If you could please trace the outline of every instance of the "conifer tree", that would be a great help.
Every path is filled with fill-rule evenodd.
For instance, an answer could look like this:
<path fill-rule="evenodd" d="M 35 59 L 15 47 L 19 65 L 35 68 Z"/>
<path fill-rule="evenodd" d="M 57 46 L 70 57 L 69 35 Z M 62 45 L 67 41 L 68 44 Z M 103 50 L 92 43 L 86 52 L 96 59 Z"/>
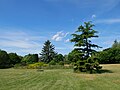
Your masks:
<path fill-rule="evenodd" d="M 91 37 L 92 38 L 98 37 L 98 35 L 94 35 L 98 32 L 91 28 L 95 25 L 91 24 L 91 22 L 85 22 L 84 24 L 86 25 L 82 26 L 84 25 L 79 26 L 78 30 L 73 34 L 72 33 L 73 39 L 71 39 L 71 42 L 75 42 L 75 45 L 74 46 L 78 47 L 76 49 L 83 52 L 81 53 L 84 53 L 84 57 L 87 58 L 93 53 L 91 52 L 96 52 L 94 51 L 96 50 L 92 49 L 96 47 L 99 48 L 99 46 L 95 44 L 94 45 L 91 41 Z"/>
<path fill-rule="evenodd" d="M 95 52 L 97 51 L 92 48 L 101 48 L 97 45 L 92 43 L 91 39 L 93 38 L 97 38 L 99 36 L 95 34 L 98 32 L 93 29 L 94 25 L 95 24 L 91 24 L 91 22 L 85 22 L 84 25 L 81 25 L 79 26 L 77 31 L 73 34 L 72 33 L 73 39 L 72 37 L 71 42 L 73 42 L 76 44 L 73 46 L 77 47 L 74 49 L 78 51 L 82 54 L 79 55 L 82 55 L 80 59 L 82 59 L 81 61 L 83 62 L 79 62 L 79 64 L 77 68 L 79 67 L 80 71 L 84 71 L 81 69 L 85 69 L 88 70 L 93 69 L 95 64 L 94 65 L 95 61 L 94 60 L 96 59 L 91 58 L 93 52 Z"/>
<path fill-rule="evenodd" d="M 54 58 L 56 53 L 55 53 L 54 49 L 55 50 L 54 44 L 53 46 L 49 40 L 48 40 L 46 41 L 45 42 L 43 46 L 41 54 L 40 52 L 41 57 L 41 61 L 46 62 L 44 63 L 49 63 L 52 59 L 53 61 L 53 57 Z"/>

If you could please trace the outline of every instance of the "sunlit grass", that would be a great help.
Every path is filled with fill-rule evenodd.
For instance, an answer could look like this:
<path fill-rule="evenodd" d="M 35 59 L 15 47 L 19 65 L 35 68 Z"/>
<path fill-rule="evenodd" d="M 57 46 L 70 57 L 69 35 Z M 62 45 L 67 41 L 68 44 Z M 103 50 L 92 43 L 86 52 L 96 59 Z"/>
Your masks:
<path fill-rule="evenodd" d="M 120 65 L 119 64 L 111 65 L 102 65 L 104 70 L 107 70 L 111 72 L 105 72 L 101 74 L 83 74 L 73 73 L 73 70 L 71 69 L 59 69 L 45 70 L 42 72 L 40 72 L 35 69 L 0 69 L 0 90 L 120 90 Z"/>

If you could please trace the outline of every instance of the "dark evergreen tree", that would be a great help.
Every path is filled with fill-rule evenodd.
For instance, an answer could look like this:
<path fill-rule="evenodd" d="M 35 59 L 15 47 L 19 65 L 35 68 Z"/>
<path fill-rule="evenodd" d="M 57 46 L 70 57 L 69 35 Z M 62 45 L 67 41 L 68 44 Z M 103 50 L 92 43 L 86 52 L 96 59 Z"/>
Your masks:
<path fill-rule="evenodd" d="M 46 40 L 42 49 L 42 52 L 40 53 L 41 57 L 41 61 L 46 62 L 44 63 L 48 63 L 52 60 L 53 60 L 56 54 L 54 50 L 55 50 L 54 44 L 53 46 L 49 40 L 47 40 L 47 42 Z"/>
<path fill-rule="evenodd" d="M 76 44 L 73 46 L 77 47 L 75 49 L 75 51 L 78 51 L 73 53 L 75 53 L 74 55 L 74 57 L 76 57 L 75 55 L 77 55 L 77 58 L 79 54 L 80 57 L 77 62 L 77 64 L 75 64 L 75 70 L 86 71 L 90 71 L 91 74 L 92 71 L 92 69 L 93 71 L 95 67 L 98 71 L 98 68 L 102 68 L 100 67 L 99 66 L 97 62 L 96 64 L 97 60 L 92 57 L 92 54 L 97 51 L 92 48 L 100 48 L 98 45 L 94 44 L 91 42 L 91 38 L 95 38 L 99 36 L 98 35 L 94 35 L 98 32 L 94 30 L 93 27 L 94 25 L 90 23 L 92 22 L 86 22 L 85 21 L 84 26 L 83 25 L 79 26 L 77 31 L 73 34 L 72 33 L 73 39 L 72 37 L 71 42 L 73 42 Z"/>

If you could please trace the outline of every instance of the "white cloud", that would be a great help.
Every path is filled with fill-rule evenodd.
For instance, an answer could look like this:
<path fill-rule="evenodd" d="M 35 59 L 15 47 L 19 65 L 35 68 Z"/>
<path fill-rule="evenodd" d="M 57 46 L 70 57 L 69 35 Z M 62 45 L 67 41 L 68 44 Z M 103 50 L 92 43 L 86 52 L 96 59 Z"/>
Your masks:
<path fill-rule="evenodd" d="M 65 42 L 70 42 L 70 39 L 66 39 L 68 40 L 65 40 Z"/>
<path fill-rule="evenodd" d="M 92 18 L 96 18 L 96 15 L 94 14 L 93 13 Z"/>
<path fill-rule="evenodd" d="M 105 19 L 97 20 L 96 23 L 100 23 L 111 24 L 116 23 L 120 23 L 120 18 L 116 19 Z"/>
<path fill-rule="evenodd" d="M 62 41 L 62 39 L 66 37 L 69 33 L 70 32 L 64 33 L 62 32 L 64 31 L 59 31 L 61 32 L 57 32 L 54 36 L 53 34 L 52 40 L 58 41 Z"/>

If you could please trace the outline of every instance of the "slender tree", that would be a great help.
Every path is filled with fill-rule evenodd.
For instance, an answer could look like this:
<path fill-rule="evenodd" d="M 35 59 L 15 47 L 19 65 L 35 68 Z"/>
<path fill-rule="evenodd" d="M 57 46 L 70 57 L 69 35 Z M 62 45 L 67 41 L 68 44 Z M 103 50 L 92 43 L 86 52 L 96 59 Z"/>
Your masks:
<path fill-rule="evenodd" d="M 53 57 L 54 58 L 56 53 L 55 53 L 54 49 L 55 50 L 54 44 L 53 46 L 49 40 L 47 40 L 47 42 L 46 40 L 42 49 L 42 52 L 40 53 L 41 57 L 41 61 L 46 62 L 44 63 L 49 63 L 52 59 L 53 61 Z"/>

